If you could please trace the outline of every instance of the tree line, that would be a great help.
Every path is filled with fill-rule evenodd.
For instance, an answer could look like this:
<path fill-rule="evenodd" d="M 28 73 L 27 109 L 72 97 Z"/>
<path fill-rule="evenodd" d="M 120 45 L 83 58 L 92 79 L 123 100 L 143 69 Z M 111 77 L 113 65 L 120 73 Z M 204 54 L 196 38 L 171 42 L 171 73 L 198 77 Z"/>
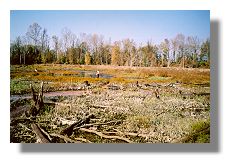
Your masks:
<path fill-rule="evenodd" d="M 62 29 L 60 37 L 54 35 L 50 37 L 47 32 L 47 28 L 42 28 L 38 23 L 34 23 L 29 26 L 26 35 L 17 37 L 14 41 L 11 41 L 10 50 L 11 64 L 22 64 L 26 65 L 43 63 L 72 64 L 99 65 L 133 66 L 142 66 L 147 67 L 152 66 L 171 67 L 169 66 L 192 67 L 210 67 L 210 42 L 208 38 L 202 41 L 196 36 L 186 36 L 182 34 L 177 34 L 173 39 L 165 39 L 159 44 L 155 44 L 149 41 L 144 45 L 137 45 L 133 40 L 129 38 L 111 43 L 111 39 L 105 41 L 104 36 L 95 34 L 89 34 L 82 33 L 78 36 L 69 29 L 65 28 Z"/>

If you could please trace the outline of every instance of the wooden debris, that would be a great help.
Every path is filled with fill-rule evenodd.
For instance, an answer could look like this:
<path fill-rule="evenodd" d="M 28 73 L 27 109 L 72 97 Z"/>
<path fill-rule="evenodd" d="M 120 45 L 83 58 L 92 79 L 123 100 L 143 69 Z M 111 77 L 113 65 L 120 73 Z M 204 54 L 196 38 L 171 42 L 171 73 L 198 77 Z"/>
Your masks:
<path fill-rule="evenodd" d="M 84 138 L 78 138 L 80 137 L 74 139 L 77 139 L 75 140 L 81 141 L 87 143 L 92 143 L 92 142 Z"/>
<path fill-rule="evenodd" d="M 78 128 L 75 129 L 77 129 L 87 127 L 98 126 L 103 125 L 107 125 L 112 123 L 119 124 L 123 121 L 121 120 L 113 120 L 115 121 L 111 121 L 104 123 L 95 123 L 87 124 L 83 125 Z"/>
<path fill-rule="evenodd" d="M 194 93 L 195 95 L 200 96 L 210 96 L 210 93 Z"/>
<path fill-rule="evenodd" d="M 32 122 L 32 119 L 30 118 L 15 118 L 17 119 L 12 119 L 10 123 L 11 126 L 15 125 L 19 123 L 28 123 Z"/>
<path fill-rule="evenodd" d="M 147 83 L 148 84 L 144 84 L 146 87 L 153 86 L 151 85 Z"/>
<path fill-rule="evenodd" d="M 34 132 L 37 136 L 37 138 L 38 138 L 40 143 L 50 143 L 51 142 L 50 138 L 46 135 L 44 130 L 41 128 L 40 127 L 38 124 L 33 123 L 32 125 L 31 123 L 31 126 Z"/>
<path fill-rule="evenodd" d="M 136 87 L 140 87 L 138 80 L 136 83 Z"/>
<path fill-rule="evenodd" d="M 116 139 L 121 140 L 128 143 L 135 143 L 133 142 L 127 138 L 122 137 L 118 136 L 110 136 L 106 135 L 101 132 L 97 132 L 97 131 L 84 128 L 81 128 L 78 130 L 86 132 L 93 133 L 103 138 L 110 139 Z"/>
<path fill-rule="evenodd" d="M 26 130 L 31 132 L 33 131 L 21 123 L 19 123 L 20 126 Z"/>
<path fill-rule="evenodd" d="M 156 117 L 166 112 L 164 111 L 161 112 L 157 114 L 156 113 Z"/>
<path fill-rule="evenodd" d="M 92 118 L 95 116 L 92 114 L 88 116 L 83 119 L 81 119 L 77 122 L 76 122 L 63 130 L 61 132 L 62 135 L 68 135 L 68 136 L 72 135 L 72 133 L 75 127 L 78 127 L 87 123 L 89 123 L 91 117 Z"/>
<path fill-rule="evenodd" d="M 88 81 L 84 81 L 85 86 L 90 86 L 90 83 Z"/>
<path fill-rule="evenodd" d="M 120 86 L 112 85 L 108 85 L 108 89 L 113 90 L 120 90 L 121 89 Z"/>
<path fill-rule="evenodd" d="M 30 111 L 28 111 L 25 113 L 27 117 L 34 116 L 35 116 L 39 113 L 43 106 L 44 105 L 43 100 L 43 82 L 41 82 L 41 86 L 40 88 L 41 92 L 37 94 L 34 90 L 31 84 L 30 85 L 32 91 L 33 97 L 33 103 L 30 109 Z"/>
<path fill-rule="evenodd" d="M 169 83 L 169 84 L 164 87 L 174 87 L 174 83 Z"/>
<path fill-rule="evenodd" d="M 118 131 L 116 133 L 123 135 L 129 136 L 140 137 L 145 138 L 146 139 L 150 137 L 149 135 L 143 134 L 134 133 L 128 132 L 122 132 L 116 129 L 113 130 Z"/>
<path fill-rule="evenodd" d="M 109 107 L 110 106 L 105 106 L 93 105 L 89 105 L 89 107 L 95 108 L 99 108 L 104 109 Z"/>
<path fill-rule="evenodd" d="M 160 93 L 158 89 L 154 89 L 156 90 L 152 93 L 154 93 L 156 98 L 159 99 L 160 97 Z"/>
<path fill-rule="evenodd" d="M 57 125 L 71 125 L 77 122 L 78 121 L 73 120 L 69 120 L 59 117 L 57 117 L 56 120 Z"/>
<path fill-rule="evenodd" d="M 54 134 L 50 134 L 50 136 L 55 137 L 57 137 L 64 140 L 65 142 L 76 143 L 80 143 L 80 142 L 73 140 L 65 136 L 53 133 Z"/>

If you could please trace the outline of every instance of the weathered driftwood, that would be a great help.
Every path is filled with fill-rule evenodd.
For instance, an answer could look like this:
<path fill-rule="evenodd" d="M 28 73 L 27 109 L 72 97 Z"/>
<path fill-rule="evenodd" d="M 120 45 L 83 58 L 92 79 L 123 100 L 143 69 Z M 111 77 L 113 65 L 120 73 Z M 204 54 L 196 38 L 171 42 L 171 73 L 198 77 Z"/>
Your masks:
<path fill-rule="evenodd" d="M 38 139 L 40 143 L 49 143 L 52 141 L 50 139 L 43 129 L 41 128 L 40 127 L 38 124 L 33 123 L 32 125 L 31 123 L 31 126 L 34 132 L 37 136 Z"/>
<path fill-rule="evenodd" d="M 127 138 L 122 137 L 118 136 L 110 136 L 106 135 L 101 132 L 97 132 L 97 131 L 84 128 L 81 128 L 78 130 L 82 131 L 95 134 L 101 137 L 101 138 L 112 139 L 116 139 L 121 140 L 128 143 L 135 143 L 133 142 Z"/>
<path fill-rule="evenodd" d="M 75 127 L 78 127 L 87 123 L 89 123 L 90 119 L 94 117 L 94 115 L 92 114 L 90 115 L 89 115 L 83 119 L 81 119 L 77 122 L 73 124 L 61 131 L 61 134 L 64 135 L 68 135 L 68 136 L 72 135 L 72 133 Z"/>

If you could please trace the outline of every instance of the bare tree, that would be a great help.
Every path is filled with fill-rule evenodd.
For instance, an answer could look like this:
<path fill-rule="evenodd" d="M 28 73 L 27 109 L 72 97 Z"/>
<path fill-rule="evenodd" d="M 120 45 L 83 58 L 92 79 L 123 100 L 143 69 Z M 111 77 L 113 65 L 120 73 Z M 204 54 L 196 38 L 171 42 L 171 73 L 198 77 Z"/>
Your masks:
<path fill-rule="evenodd" d="M 185 67 L 185 54 L 184 56 L 185 52 L 184 54 L 185 50 L 185 36 L 182 34 L 177 34 L 177 37 L 176 35 L 175 39 L 177 46 L 177 50 L 179 51 L 177 51 L 181 60 L 182 66 L 183 67 Z"/>
<path fill-rule="evenodd" d="M 189 36 L 186 41 L 187 43 L 187 47 L 188 47 L 187 49 L 189 53 L 189 55 L 191 58 L 193 62 L 194 65 L 196 62 L 196 60 L 198 56 L 199 52 L 200 42 L 197 36 Z"/>
<path fill-rule="evenodd" d="M 23 62 L 25 65 L 26 61 L 26 56 L 27 52 L 26 54 L 27 48 L 28 46 L 30 42 L 29 43 L 29 38 L 26 36 L 22 36 L 22 44 L 24 49 L 23 56 Z"/>
<path fill-rule="evenodd" d="M 62 37 L 61 41 L 64 54 L 64 61 L 62 62 L 66 61 L 64 62 L 70 61 L 68 62 L 73 62 L 74 58 L 74 55 L 72 54 L 69 55 L 72 57 L 68 58 L 67 59 L 69 48 L 73 48 L 74 48 L 76 40 L 76 35 L 74 33 L 73 34 L 71 30 L 66 27 L 62 29 Z M 69 51 L 72 52 L 73 52 L 73 50 L 73 49 Z"/>
<path fill-rule="evenodd" d="M 133 46 L 135 45 L 133 40 L 127 39 L 126 39 L 122 41 L 123 49 L 122 53 L 121 64 L 124 65 L 132 66 L 133 62 L 134 52 L 133 54 L 134 50 L 135 47 Z"/>
<path fill-rule="evenodd" d="M 113 47 L 112 48 L 111 63 L 113 65 L 120 65 L 120 56 L 121 58 L 120 52 L 121 54 L 120 49 L 120 42 L 115 42 Z"/>
<path fill-rule="evenodd" d="M 52 38 L 53 43 L 53 47 L 55 51 L 56 56 L 55 60 L 57 61 L 58 60 L 58 56 L 60 47 L 59 42 L 59 38 L 55 35 L 53 35 Z"/>
<path fill-rule="evenodd" d="M 160 48 L 161 58 L 161 65 L 164 66 L 165 66 L 166 63 L 164 62 L 167 62 L 167 66 L 169 66 L 170 62 L 169 53 L 170 47 L 170 43 L 168 39 L 164 39 L 163 43 L 162 41 L 159 47 Z"/>
<path fill-rule="evenodd" d="M 41 47 L 42 61 L 44 63 L 46 63 L 48 58 L 47 57 L 46 52 L 49 48 L 49 37 L 47 33 L 47 30 L 44 28 L 41 34 L 41 41 L 40 39 Z"/>
<path fill-rule="evenodd" d="M 177 56 L 176 58 L 177 47 L 177 43 L 176 39 L 172 39 L 170 42 L 172 47 L 171 48 L 174 62 L 176 62 Z"/>
<path fill-rule="evenodd" d="M 41 48 L 42 52 L 45 52 L 46 48 L 49 48 L 49 37 L 47 33 L 47 30 L 44 28 L 41 35 Z"/>
<path fill-rule="evenodd" d="M 32 23 L 34 24 L 30 25 L 26 34 L 26 36 L 30 39 L 32 44 L 36 46 L 39 45 L 40 40 L 41 30 L 42 29 L 40 25 L 37 23 Z"/>
<path fill-rule="evenodd" d="M 22 54 L 20 53 L 22 53 L 21 49 L 22 43 L 20 36 L 18 36 L 15 41 L 15 43 L 18 55 L 19 55 L 20 60 L 20 64 L 22 64 Z M 25 61 L 24 60 L 24 62 L 25 62 Z"/>

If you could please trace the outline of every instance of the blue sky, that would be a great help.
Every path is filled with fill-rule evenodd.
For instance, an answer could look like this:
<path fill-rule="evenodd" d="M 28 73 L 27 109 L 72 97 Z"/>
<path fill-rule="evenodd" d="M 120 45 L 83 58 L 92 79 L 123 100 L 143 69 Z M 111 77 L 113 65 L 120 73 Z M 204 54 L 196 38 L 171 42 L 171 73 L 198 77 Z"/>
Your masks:
<path fill-rule="evenodd" d="M 69 28 L 74 33 L 78 35 L 81 33 L 103 35 L 107 41 L 110 37 L 112 41 L 121 40 L 127 38 L 133 39 L 138 44 L 143 43 L 143 44 L 150 40 L 155 43 L 159 43 L 166 38 L 174 38 L 178 33 L 182 33 L 187 36 L 198 36 L 202 41 L 210 37 L 210 12 L 207 10 L 191 11 L 193 10 L 179 11 L 164 11 L 166 10 L 159 11 L 143 10 L 135 11 L 131 10 L 125 11 L 109 11 L 105 10 L 101 11 L 88 11 L 84 10 L 76 11 L 71 10 L 65 11 L 60 11 L 52 10 L 48 11 L 44 10 L 11 10 L 11 40 L 13 40 L 18 36 L 25 35 L 29 26 L 36 21 L 41 27 L 46 28 L 50 36 L 54 35 L 61 36 L 61 30 L 65 27 Z"/>

